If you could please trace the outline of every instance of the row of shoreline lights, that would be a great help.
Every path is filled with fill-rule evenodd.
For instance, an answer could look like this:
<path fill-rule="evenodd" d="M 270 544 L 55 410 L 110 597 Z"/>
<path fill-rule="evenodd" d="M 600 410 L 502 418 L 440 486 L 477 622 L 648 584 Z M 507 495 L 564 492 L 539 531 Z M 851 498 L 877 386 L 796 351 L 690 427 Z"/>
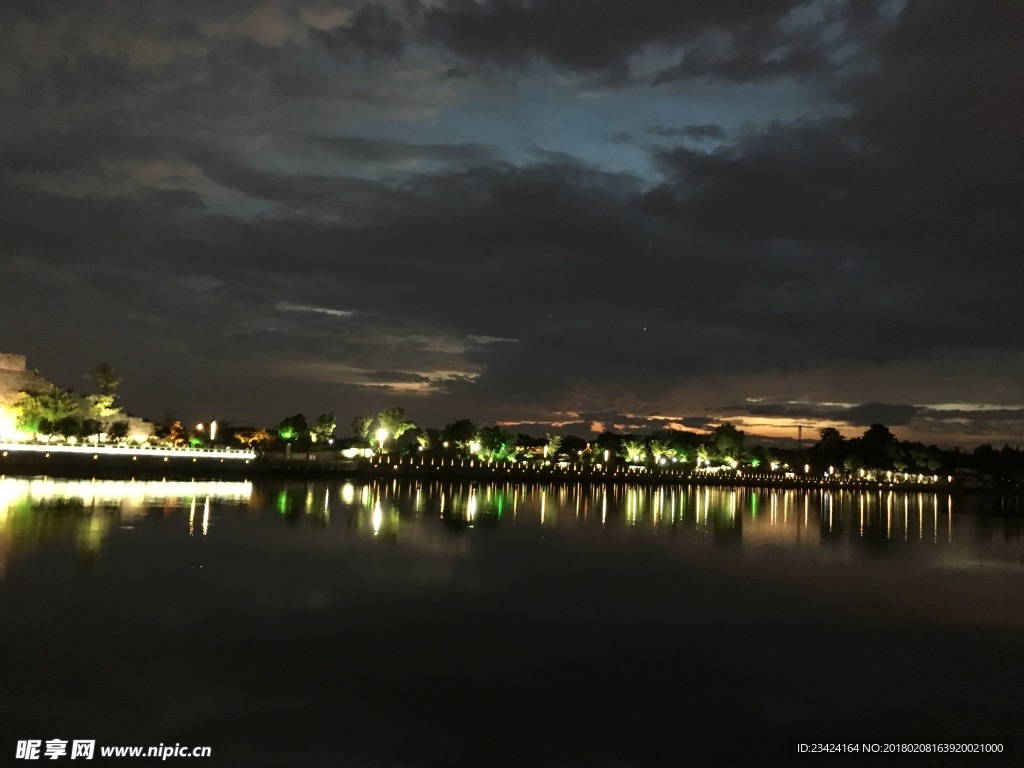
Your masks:
<path fill-rule="evenodd" d="M 387 428 L 381 427 L 375 433 L 377 440 L 379 453 L 383 456 L 385 443 L 389 436 Z M 703 459 L 698 457 L 696 461 L 696 469 L 700 470 L 702 462 L 707 465 L 707 471 L 721 469 L 725 467 L 712 467 L 709 459 Z M 482 447 L 480 443 L 474 440 L 469 443 L 470 454 L 475 455 Z M 738 469 L 739 462 L 730 458 L 726 466 L 731 469 Z M 608 464 L 610 457 L 610 451 L 606 449 L 603 453 L 604 465 Z M 832 476 L 836 473 L 834 466 L 829 466 L 826 476 Z M 211 425 L 211 440 L 214 439 L 216 427 L 215 420 Z M 779 467 L 778 462 L 771 462 L 771 469 L 774 473 Z M 543 455 L 546 459 L 548 455 L 548 448 L 546 444 L 543 448 Z M 804 464 L 804 474 L 810 473 L 810 465 Z M 860 478 L 864 477 L 865 471 L 860 469 Z M 888 477 L 891 481 L 893 472 L 887 472 Z M 204 425 L 200 423 L 197 428 L 202 431 Z M 443 445 L 446 450 L 449 444 L 446 440 Z M 665 465 L 666 461 L 662 459 L 658 464 Z M 904 473 L 905 480 L 912 475 Z M 937 476 L 933 476 L 932 481 L 937 481 Z M 923 476 L 919 474 L 917 479 L 921 480 Z M 671 463 L 676 463 L 675 459 Z"/>

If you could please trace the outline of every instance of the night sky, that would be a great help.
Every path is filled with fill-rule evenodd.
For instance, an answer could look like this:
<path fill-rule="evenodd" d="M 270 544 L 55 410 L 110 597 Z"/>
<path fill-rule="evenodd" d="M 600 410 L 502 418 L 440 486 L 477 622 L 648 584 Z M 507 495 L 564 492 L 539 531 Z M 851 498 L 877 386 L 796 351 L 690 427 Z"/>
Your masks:
<path fill-rule="evenodd" d="M 530 433 L 704 427 L 728 419 L 758 436 L 796 435 L 795 425 L 838 426 L 851 437 L 880 421 L 902 437 L 947 445 L 1018 444 L 1024 436 L 1024 337 L 1019 322 L 1024 273 L 1024 13 L 1016 0 L 927 2 L 704 0 L 491 0 L 68 2 L 5 0 L 0 5 L 0 351 L 28 354 L 29 364 L 63 386 L 84 389 L 83 372 L 105 359 L 122 373 L 124 406 L 137 415 L 272 425 L 291 413 L 334 411 L 343 430 L 354 415 L 400 404 L 416 422 L 434 427 L 464 416 Z"/>

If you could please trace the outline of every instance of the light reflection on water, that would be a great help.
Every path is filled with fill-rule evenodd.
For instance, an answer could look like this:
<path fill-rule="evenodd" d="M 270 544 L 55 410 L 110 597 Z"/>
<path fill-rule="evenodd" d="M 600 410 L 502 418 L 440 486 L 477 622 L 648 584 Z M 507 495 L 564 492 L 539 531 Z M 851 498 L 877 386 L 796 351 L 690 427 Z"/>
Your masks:
<path fill-rule="evenodd" d="M 113 529 L 132 529 L 134 519 L 153 512 L 169 515 L 188 509 L 188 534 L 193 535 L 198 530 L 203 536 L 209 532 L 211 501 L 232 505 L 248 503 L 253 493 L 252 482 L 189 481 L 154 481 L 74 480 L 45 477 L 0 477 L 0 577 L 4 576 L 11 552 L 29 552 L 48 543 L 71 542 L 86 555 L 96 555 Z M 199 521 L 197 525 L 197 503 L 199 507 Z"/>
<path fill-rule="evenodd" d="M 917 560 L 940 567 L 1021 568 L 1024 563 L 1020 501 L 986 497 L 955 497 L 947 494 L 690 486 L 655 487 L 398 482 L 280 482 L 155 482 L 0 478 L 0 575 L 12 551 L 29 550 L 49 540 L 69 540 L 84 551 L 97 551 L 113 530 L 130 530 L 136 517 L 156 515 L 186 521 L 188 536 L 215 535 L 217 517 L 233 509 L 274 516 L 290 524 L 306 523 L 323 528 L 342 526 L 346 532 L 398 543 L 407 537 L 476 529 L 529 531 L 570 536 L 577 532 L 596 532 L 608 536 L 629 534 L 677 537 L 693 544 L 746 548 L 798 550 L 828 557 L 856 558 L 885 557 Z"/>
<path fill-rule="evenodd" d="M 388 482 L 108 483 L 0 478 L 0 657 L 7 659 L 0 699 L 10 732 L 45 738 L 80 733 L 101 743 L 213 744 L 218 765 L 683 765 L 705 747 L 719 764 L 763 764 L 800 740 L 994 741 L 1019 732 L 1019 701 L 1024 672 L 1017 661 L 1024 634 L 1019 588 L 1024 549 L 1020 503 L 990 497 L 674 486 L 646 487 Z M 722 744 L 751 745 L 753 760 L 720 760 Z"/>

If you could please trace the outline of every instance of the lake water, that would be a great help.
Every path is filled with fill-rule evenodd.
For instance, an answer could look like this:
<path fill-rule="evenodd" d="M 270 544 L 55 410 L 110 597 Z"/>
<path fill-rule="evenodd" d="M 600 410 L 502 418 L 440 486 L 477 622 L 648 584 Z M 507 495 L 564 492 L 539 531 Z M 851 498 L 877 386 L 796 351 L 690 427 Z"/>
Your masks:
<path fill-rule="evenodd" d="M 797 742 L 1004 742 L 1009 757 L 951 759 L 946 765 L 1012 764 L 1022 759 L 1020 703 L 1024 686 L 1024 514 L 1018 501 L 946 495 L 679 487 L 647 488 L 350 482 L 152 483 L 0 478 L 0 754 L 26 739 L 90 739 L 101 745 L 209 745 L 211 758 L 168 762 L 244 766 L 622 766 L 796 762 Z"/>

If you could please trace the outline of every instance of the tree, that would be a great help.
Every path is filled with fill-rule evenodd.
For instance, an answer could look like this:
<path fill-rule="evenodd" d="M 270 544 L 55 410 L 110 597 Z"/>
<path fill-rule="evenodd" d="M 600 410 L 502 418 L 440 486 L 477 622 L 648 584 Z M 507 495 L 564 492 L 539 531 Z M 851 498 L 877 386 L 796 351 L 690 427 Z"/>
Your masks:
<path fill-rule="evenodd" d="M 22 390 L 15 406 L 17 413 L 17 424 L 19 428 L 31 433 L 39 433 L 41 424 L 48 423 L 54 425 L 61 420 L 71 416 L 78 411 L 78 400 L 71 392 L 55 386 L 42 390 Z"/>
<path fill-rule="evenodd" d="M 441 443 L 440 430 L 429 428 L 417 434 L 417 441 L 421 449 L 425 451 L 436 449 Z"/>
<path fill-rule="evenodd" d="M 351 423 L 351 428 L 353 436 L 362 441 L 367 445 L 371 442 L 373 430 L 373 417 L 356 416 Z"/>
<path fill-rule="evenodd" d="M 274 443 L 275 436 L 272 432 L 266 429 L 240 429 L 235 432 L 234 438 L 242 444 L 252 449 L 261 448 L 265 448 Z"/>
<path fill-rule="evenodd" d="M 66 416 L 55 421 L 53 425 L 53 433 L 64 438 L 76 438 L 82 435 L 82 424 L 78 419 L 73 416 Z"/>
<path fill-rule="evenodd" d="M 107 419 L 120 413 L 120 409 L 114 406 L 114 396 L 95 393 L 86 396 L 89 406 L 88 410 L 91 416 L 96 419 Z"/>
<path fill-rule="evenodd" d="M 317 417 L 316 421 L 312 428 L 312 433 L 313 441 L 325 443 L 332 438 L 337 425 L 335 418 L 333 413 L 324 413 Z"/>
<path fill-rule="evenodd" d="M 188 431 L 184 427 L 180 421 L 176 420 L 169 424 L 166 436 L 166 440 L 177 447 L 185 444 L 189 441 Z"/>
<path fill-rule="evenodd" d="M 517 452 L 516 445 L 516 438 L 498 425 L 481 429 L 478 438 L 483 456 L 488 460 L 497 462 L 506 461 L 513 461 Z"/>
<path fill-rule="evenodd" d="M 656 464 L 661 462 L 662 459 L 672 459 L 676 454 L 676 448 L 667 441 L 659 439 L 650 439 L 650 451 Z"/>
<path fill-rule="evenodd" d="M 91 382 L 97 391 L 87 395 L 90 415 L 96 419 L 105 419 L 115 415 L 120 412 L 120 408 L 114 405 L 121 382 L 121 377 L 109 363 L 102 362 L 83 376 Z"/>
<path fill-rule="evenodd" d="M 174 446 L 181 446 L 188 442 L 189 438 L 189 434 L 180 421 L 169 416 L 155 426 L 154 436 L 159 440 Z"/>
<path fill-rule="evenodd" d="M 420 439 L 423 434 L 422 430 L 418 427 L 413 427 L 402 432 L 398 439 L 392 442 L 400 455 L 407 455 L 418 451 L 422 446 Z"/>
<path fill-rule="evenodd" d="M 893 460 L 900 457 L 899 441 L 890 431 L 887 427 L 881 424 L 872 424 L 862 436 L 851 442 L 857 455 L 867 467 L 878 469 L 888 469 L 893 467 Z"/>
<path fill-rule="evenodd" d="M 819 430 L 819 440 L 818 445 L 833 443 L 840 443 L 845 441 L 844 436 L 835 427 L 824 427 Z"/>
<path fill-rule="evenodd" d="M 822 468 L 826 466 L 836 467 L 841 465 L 845 466 L 848 448 L 845 437 L 835 427 L 824 427 L 819 430 L 820 439 L 810 450 L 811 454 Z"/>
<path fill-rule="evenodd" d="M 578 455 L 588 447 L 588 443 L 583 439 L 573 435 L 564 435 L 560 447 L 562 453 L 571 456 Z"/>
<path fill-rule="evenodd" d="M 285 418 L 281 422 L 278 428 L 278 434 L 281 439 L 287 443 L 292 443 L 305 440 L 309 435 L 309 429 L 307 421 L 303 414 L 299 413 Z"/>
<path fill-rule="evenodd" d="M 646 460 L 647 450 L 644 441 L 631 438 L 621 440 L 620 456 L 629 464 L 642 464 Z"/>
<path fill-rule="evenodd" d="M 93 383 L 98 393 L 108 395 L 116 395 L 122 380 L 121 376 L 117 374 L 113 367 L 107 362 L 102 362 L 90 371 L 85 374 L 85 378 Z"/>
<path fill-rule="evenodd" d="M 743 456 L 743 445 L 745 437 L 745 433 L 729 422 L 724 422 L 714 429 L 712 433 L 712 440 L 718 457 L 725 460 L 732 459 L 737 461 Z"/>
<path fill-rule="evenodd" d="M 444 442 L 448 442 L 460 448 L 466 449 L 475 438 L 478 430 L 477 425 L 469 419 L 460 419 L 445 426 L 442 431 L 442 438 Z"/>
<path fill-rule="evenodd" d="M 620 455 L 621 443 L 622 439 L 620 435 L 609 431 L 606 431 L 598 435 L 595 442 L 600 452 L 603 460 L 604 452 L 608 452 L 609 457 Z"/>
<path fill-rule="evenodd" d="M 401 407 L 394 407 L 379 411 L 376 417 L 376 427 L 373 432 L 382 429 L 387 431 L 388 439 L 397 440 L 408 430 L 416 427 L 415 423 L 405 419 L 404 409 Z"/>
<path fill-rule="evenodd" d="M 118 420 L 110 424 L 107 428 L 107 439 L 115 441 L 123 441 L 129 436 L 130 430 L 130 423 L 126 420 Z"/>
<path fill-rule="evenodd" d="M 563 439 L 561 435 L 553 434 L 546 434 L 547 443 L 546 446 L 547 450 L 546 455 L 551 458 L 554 458 L 558 453 Z"/>

